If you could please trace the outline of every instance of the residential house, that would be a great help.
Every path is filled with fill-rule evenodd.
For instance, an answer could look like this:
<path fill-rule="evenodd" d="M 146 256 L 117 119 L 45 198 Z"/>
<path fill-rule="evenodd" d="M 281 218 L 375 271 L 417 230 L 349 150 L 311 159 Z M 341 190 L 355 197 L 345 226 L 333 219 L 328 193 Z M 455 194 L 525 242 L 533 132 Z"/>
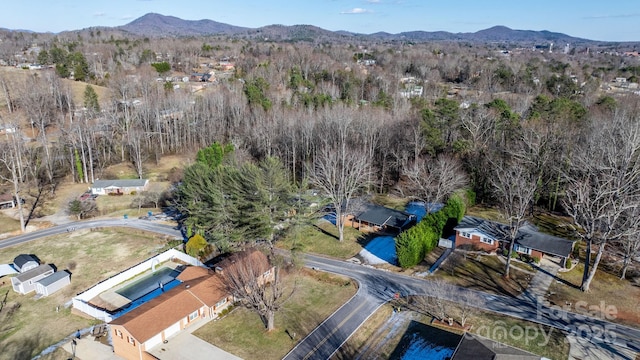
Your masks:
<path fill-rule="evenodd" d="M 462 337 L 450 359 L 453 360 L 541 360 L 542 357 L 520 349 L 496 342 L 478 335 L 465 332 Z"/>
<path fill-rule="evenodd" d="M 508 238 L 509 225 L 507 225 L 471 216 L 465 216 L 459 224 L 454 229 L 456 233 L 455 242 L 455 247 L 470 245 L 476 248 L 491 252 L 501 248 L 507 248 L 509 239 Z M 519 230 L 516 236 L 513 249 L 515 252 L 528 255 L 534 258 L 541 258 L 545 255 L 548 255 L 560 257 L 564 263 L 571 254 L 575 241 L 565 239 L 540 232 L 535 226 L 529 223 L 525 223 Z"/>
<path fill-rule="evenodd" d="M 8 193 L 6 193 L 0 195 L 0 209 L 13 208 L 17 205 L 14 198 L 12 194 Z"/>
<path fill-rule="evenodd" d="M 112 341 L 115 354 L 126 359 L 156 359 L 146 351 L 163 342 L 169 341 L 170 337 L 189 327 L 205 318 L 215 318 L 233 302 L 233 298 L 226 290 L 220 277 L 208 268 L 189 266 L 176 278 L 183 283 L 174 288 L 116 319 L 109 324 L 112 337 Z"/>
<path fill-rule="evenodd" d="M 45 297 L 50 295 L 70 284 L 70 273 L 66 271 L 58 271 L 36 282 L 35 292 L 39 295 Z"/>
<path fill-rule="evenodd" d="M 382 206 L 371 204 L 363 204 L 361 210 L 351 215 L 345 216 L 345 225 L 351 226 L 357 228 L 361 231 L 372 232 L 387 231 L 391 231 L 395 232 L 400 231 L 416 220 L 415 215 Z"/>
<path fill-rule="evenodd" d="M 148 351 L 161 343 L 170 341 L 171 336 L 206 319 L 212 319 L 217 317 L 235 301 L 234 297 L 227 289 L 223 280 L 224 271 L 235 264 L 248 262 L 253 266 L 253 270 L 258 269 L 260 282 L 273 280 L 274 270 L 263 253 L 254 249 L 237 253 L 217 263 L 214 271 L 204 267 L 190 266 L 176 277 L 183 283 L 174 288 L 110 322 L 109 324 L 112 337 L 112 342 L 115 354 L 129 360 L 147 360 L 156 359 Z"/>
<path fill-rule="evenodd" d="M 15 291 L 21 294 L 26 294 L 30 292 L 35 290 L 37 282 L 42 279 L 54 273 L 54 270 L 52 266 L 48 264 L 44 264 L 15 276 L 11 280 L 14 291 Z"/>
<path fill-rule="evenodd" d="M 90 188 L 91 193 L 97 195 L 104 195 L 112 193 L 115 194 L 130 194 L 133 192 L 139 192 L 147 190 L 149 182 L 149 179 L 127 179 L 123 180 L 96 180 Z"/>
<path fill-rule="evenodd" d="M 27 271 L 35 268 L 39 266 L 39 262 L 38 258 L 34 255 L 30 254 L 21 254 L 14 258 L 13 263 L 14 267 L 18 272 L 23 273 Z"/>

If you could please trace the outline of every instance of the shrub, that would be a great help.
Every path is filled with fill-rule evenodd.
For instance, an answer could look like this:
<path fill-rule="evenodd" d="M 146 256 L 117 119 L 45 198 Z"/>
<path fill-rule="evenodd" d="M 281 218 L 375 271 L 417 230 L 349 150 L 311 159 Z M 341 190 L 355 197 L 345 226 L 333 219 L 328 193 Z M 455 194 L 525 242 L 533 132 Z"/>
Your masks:
<path fill-rule="evenodd" d="M 68 270 L 72 271 L 76 269 L 77 263 L 73 260 L 71 260 L 67 265 Z"/>
<path fill-rule="evenodd" d="M 520 257 L 521 261 L 526 262 L 527 262 L 527 263 L 532 261 L 532 257 L 530 255 L 526 254 L 520 254 Z"/>
<path fill-rule="evenodd" d="M 571 259 L 566 259 L 565 263 L 565 267 L 566 269 L 570 269 L 572 265 Z M 538 262 L 540 261 L 538 258 Z"/>
<path fill-rule="evenodd" d="M 130 194 L 131 195 L 137 195 L 137 191 L 133 190 L 135 191 L 131 191 Z"/>
<path fill-rule="evenodd" d="M 511 258 L 514 258 L 518 257 L 519 254 L 515 251 L 512 251 L 511 256 Z"/>

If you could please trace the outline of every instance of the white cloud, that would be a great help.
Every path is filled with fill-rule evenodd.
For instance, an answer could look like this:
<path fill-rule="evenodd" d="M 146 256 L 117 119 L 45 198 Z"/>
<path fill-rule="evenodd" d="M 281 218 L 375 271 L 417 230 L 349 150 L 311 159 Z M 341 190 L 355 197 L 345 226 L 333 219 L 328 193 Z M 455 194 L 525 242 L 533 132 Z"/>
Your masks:
<path fill-rule="evenodd" d="M 95 17 L 102 17 L 106 16 L 106 13 L 102 12 L 97 12 L 92 15 Z"/>
<path fill-rule="evenodd" d="M 123 15 L 123 16 L 119 18 L 122 20 L 127 20 L 135 18 L 131 15 Z"/>
<path fill-rule="evenodd" d="M 361 14 L 370 13 L 371 11 L 366 9 L 360 8 L 353 8 L 353 9 L 342 11 L 341 14 Z"/>
<path fill-rule="evenodd" d="M 367 3 L 376 4 L 380 4 L 381 2 L 381 0 L 366 0 Z"/>

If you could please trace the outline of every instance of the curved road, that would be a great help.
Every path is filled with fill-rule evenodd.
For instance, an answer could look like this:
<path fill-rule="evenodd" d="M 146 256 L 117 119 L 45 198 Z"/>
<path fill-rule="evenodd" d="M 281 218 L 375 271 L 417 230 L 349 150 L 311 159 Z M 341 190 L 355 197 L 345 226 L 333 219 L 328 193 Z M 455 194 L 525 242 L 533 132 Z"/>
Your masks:
<path fill-rule="evenodd" d="M 640 329 L 628 327 L 603 320 L 565 311 L 557 307 L 549 307 L 533 299 L 528 301 L 520 299 L 489 294 L 453 286 L 444 293 L 435 290 L 436 284 L 430 281 L 314 255 L 305 255 L 306 266 L 316 269 L 342 275 L 352 278 L 360 284 L 356 295 L 335 312 L 305 338 L 298 343 L 284 359 L 329 359 L 355 331 L 383 304 L 392 299 L 395 293 L 405 295 L 436 295 L 458 303 L 465 292 L 474 293 L 475 307 L 553 327 L 589 340 L 597 346 L 609 348 L 614 345 L 640 352 Z M 30 233 L 24 234 L 0 241 L 0 249 L 49 236 L 61 234 L 79 229 L 86 229 L 104 227 L 128 227 L 144 230 L 182 239 L 182 233 L 174 227 L 145 220 L 131 219 L 104 219 L 65 224 Z"/>
<path fill-rule="evenodd" d="M 9 247 L 44 237 L 62 234 L 80 229 L 87 229 L 105 227 L 128 227 L 157 233 L 181 239 L 183 238 L 182 233 L 173 226 L 156 223 L 147 220 L 131 219 L 104 219 L 97 220 L 73 222 L 23 234 L 0 241 L 0 249 Z"/>
<path fill-rule="evenodd" d="M 549 307 L 534 300 L 530 301 L 484 293 L 451 285 L 446 293 L 435 291 L 436 284 L 430 281 L 323 257 L 312 255 L 305 255 L 306 263 L 309 267 L 350 277 L 359 282 L 360 287 L 356 295 L 327 319 L 285 356 L 284 360 L 305 359 L 329 359 L 351 335 L 379 306 L 392 299 L 396 292 L 405 295 L 435 295 L 454 302 L 460 302 L 463 293 L 474 293 L 474 306 L 504 315 L 530 321 L 565 331 L 588 340 L 597 346 L 607 348 L 615 353 L 611 345 L 618 346 L 640 352 L 640 329 L 633 328 L 565 311 L 557 307 Z"/>

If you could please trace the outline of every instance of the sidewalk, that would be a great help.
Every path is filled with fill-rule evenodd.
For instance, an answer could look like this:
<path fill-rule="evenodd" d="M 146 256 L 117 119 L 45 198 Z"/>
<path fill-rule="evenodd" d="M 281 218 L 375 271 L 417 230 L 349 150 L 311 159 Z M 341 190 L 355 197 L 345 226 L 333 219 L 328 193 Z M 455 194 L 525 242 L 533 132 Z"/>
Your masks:
<path fill-rule="evenodd" d="M 545 258 L 542 258 L 538 266 L 536 266 L 537 270 L 533 278 L 530 282 L 529 285 L 525 291 L 519 295 L 519 299 L 523 300 L 536 301 L 540 298 L 545 298 L 549 287 L 555 278 L 560 268 L 560 266 Z"/>

